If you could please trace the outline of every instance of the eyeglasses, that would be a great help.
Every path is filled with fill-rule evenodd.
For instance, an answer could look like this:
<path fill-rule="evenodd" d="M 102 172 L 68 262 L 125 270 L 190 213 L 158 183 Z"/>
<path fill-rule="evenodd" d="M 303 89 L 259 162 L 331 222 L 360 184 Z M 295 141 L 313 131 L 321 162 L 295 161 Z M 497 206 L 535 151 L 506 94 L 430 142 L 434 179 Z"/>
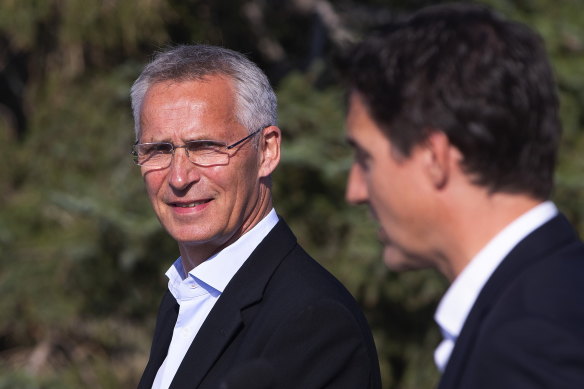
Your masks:
<path fill-rule="evenodd" d="M 184 148 L 190 162 L 199 166 L 206 167 L 216 165 L 226 165 L 229 161 L 230 155 L 228 151 L 240 145 L 257 134 L 267 126 L 265 126 L 255 131 L 243 138 L 230 145 L 226 145 L 225 143 L 211 140 L 199 140 L 187 141 L 183 146 L 177 146 L 169 142 L 137 143 L 133 146 L 132 154 L 134 162 L 138 165 L 147 168 L 164 168 L 169 167 L 176 149 Z"/>

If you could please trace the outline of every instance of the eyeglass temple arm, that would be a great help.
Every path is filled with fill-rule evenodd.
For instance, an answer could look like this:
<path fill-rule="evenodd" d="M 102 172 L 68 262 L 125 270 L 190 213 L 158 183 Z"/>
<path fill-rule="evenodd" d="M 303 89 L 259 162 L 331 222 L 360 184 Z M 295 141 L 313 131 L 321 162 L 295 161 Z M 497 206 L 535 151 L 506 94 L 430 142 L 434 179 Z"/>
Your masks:
<path fill-rule="evenodd" d="M 272 125 L 264 125 L 244 138 L 231 145 L 227 146 L 226 149 L 229 150 L 239 145 L 255 135 L 262 130 Z"/>

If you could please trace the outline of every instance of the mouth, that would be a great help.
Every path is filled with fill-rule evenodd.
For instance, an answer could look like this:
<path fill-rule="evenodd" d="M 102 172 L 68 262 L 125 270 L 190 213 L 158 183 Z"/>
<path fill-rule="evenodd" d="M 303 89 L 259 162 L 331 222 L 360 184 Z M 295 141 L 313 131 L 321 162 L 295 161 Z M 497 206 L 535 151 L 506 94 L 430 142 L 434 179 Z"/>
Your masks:
<path fill-rule="evenodd" d="M 390 245 L 391 243 L 389 238 L 387 234 L 383 228 L 381 227 L 379 227 L 378 232 L 378 239 L 382 244 L 386 245 Z"/>
<path fill-rule="evenodd" d="M 201 205 L 209 203 L 213 199 L 206 199 L 204 200 L 199 200 L 191 202 L 169 202 L 168 204 L 173 207 L 180 208 L 194 208 Z"/>

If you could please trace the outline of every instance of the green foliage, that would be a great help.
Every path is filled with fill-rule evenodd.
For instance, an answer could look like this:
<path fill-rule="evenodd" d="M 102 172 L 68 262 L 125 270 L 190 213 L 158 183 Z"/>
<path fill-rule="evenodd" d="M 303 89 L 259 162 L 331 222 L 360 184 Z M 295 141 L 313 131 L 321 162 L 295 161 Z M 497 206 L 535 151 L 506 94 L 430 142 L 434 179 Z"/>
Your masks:
<path fill-rule="evenodd" d="M 559 165 L 556 177 L 557 183 L 555 200 L 581 232 L 584 231 L 584 182 L 581 175 L 584 170 L 584 74 L 582 70 L 584 66 L 584 19 L 581 12 L 581 2 L 573 0 L 533 0 L 513 3 L 515 7 L 505 7 L 509 16 L 528 24 L 538 31 L 543 36 L 555 70 L 561 101 L 561 114 L 564 130 L 563 139 L 560 152 Z"/>
<path fill-rule="evenodd" d="M 314 15 L 293 7 L 291 2 L 280 8 L 266 6 L 270 2 L 219 2 L 159 0 L 66 1 L 0 0 L 0 42 L 6 44 L 0 51 L 0 73 L 11 55 L 25 54 L 28 79 L 10 78 L 20 85 L 28 124 L 23 139 L 14 138 L 11 121 L 0 115 L 0 295 L 0 388 L 133 388 L 147 360 L 157 305 L 166 283 L 163 273 L 178 254 L 175 244 L 160 227 L 149 206 L 139 174 L 128 155 L 134 137 L 127 90 L 154 49 L 173 43 L 198 40 L 246 51 L 264 67 L 275 82 L 280 106 L 280 124 L 284 135 L 282 163 L 274 175 L 275 208 L 289 222 L 304 247 L 345 284 L 361 304 L 371 324 L 379 352 L 385 388 L 413 389 L 433 386 L 438 378 L 431 354 L 440 339 L 432 318 L 436 304 L 447 285 L 434 271 L 394 274 L 383 265 L 375 227 L 365 208 L 348 206 L 344 199 L 346 176 L 352 155 L 344 141 L 344 92 L 331 73 L 330 48 L 310 45 L 317 39 Z M 565 134 L 560 157 L 555 200 L 577 226 L 584 232 L 584 81 L 584 18 L 576 0 L 491 0 L 491 4 L 505 14 L 534 26 L 545 38 L 559 81 Z M 403 2 L 373 1 L 360 2 L 359 9 L 383 6 L 392 13 L 418 7 L 429 1 Z M 265 24 L 245 17 L 249 3 L 264 4 Z M 275 59 L 266 54 L 266 44 L 280 44 L 285 54 Z M 343 2 L 344 13 L 357 5 Z M 311 60 L 317 51 L 320 61 Z"/>

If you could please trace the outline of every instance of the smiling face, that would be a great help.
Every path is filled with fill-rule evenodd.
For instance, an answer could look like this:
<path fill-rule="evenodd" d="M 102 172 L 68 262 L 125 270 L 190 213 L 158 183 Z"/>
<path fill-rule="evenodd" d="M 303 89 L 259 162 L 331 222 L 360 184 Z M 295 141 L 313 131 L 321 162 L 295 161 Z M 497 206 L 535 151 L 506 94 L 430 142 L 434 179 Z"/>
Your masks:
<path fill-rule="evenodd" d="M 234 241 L 260 221 L 271 210 L 271 200 L 269 188 L 265 181 L 279 161 L 273 158 L 274 145 L 265 146 L 276 131 L 279 158 L 279 130 L 275 127 L 268 127 L 254 137 L 233 149 L 228 164 L 206 167 L 197 166 L 189 161 L 184 149 L 176 149 L 170 166 L 162 169 L 141 168 L 148 195 L 158 219 L 172 237 L 178 241 L 183 257 L 188 255 L 198 263 Z M 165 82 L 156 83 L 150 87 L 144 99 L 140 116 L 141 130 L 140 142 L 170 142 L 178 146 L 190 140 L 212 140 L 230 144 L 248 135 L 249 131 L 237 121 L 235 114 L 236 104 L 232 82 L 226 78 L 218 76 L 210 76 L 201 81 Z M 260 146 L 254 148 L 259 136 Z"/>
<path fill-rule="evenodd" d="M 433 266 L 428 260 L 429 256 L 428 237 L 432 235 L 430 221 L 432 216 L 431 195 L 431 186 L 424 172 L 424 154 L 416 147 L 409 157 L 405 157 L 396 150 L 389 139 L 371 117 L 358 93 L 352 93 L 347 120 L 347 137 L 356 154 L 348 179 L 346 197 L 349 202 L 355 204 L 367 204 L 380 227 L 379 238 L 384 247 L 384 261 L 392 270 L 403 270 Z"/>

